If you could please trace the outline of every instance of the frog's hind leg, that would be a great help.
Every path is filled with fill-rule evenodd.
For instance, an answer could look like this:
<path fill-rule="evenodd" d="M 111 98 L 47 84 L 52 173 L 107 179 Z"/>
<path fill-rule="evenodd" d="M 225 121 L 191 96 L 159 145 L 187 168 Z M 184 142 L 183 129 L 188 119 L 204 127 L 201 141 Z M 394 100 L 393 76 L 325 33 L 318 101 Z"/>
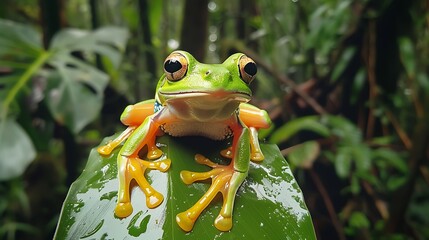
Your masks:
<path fill-rule="evenodd" d="M 221 193 L 224 199 L 222 209 L 216 219 L 214 224 L 217 229 L 221 231 L 229 231 L 232 227 L 232 216 L 235 197 L 237 190 L 247 176 L 249 167 L 250 155 L 250 134 L 247 128 L 236 130 L 237 136 L 235 134 L 232 149 L 233 155 L 231 163 L 226 166 L 217 164 L 212 162 L 203 156 L 198 154 L 195 156 L 195 160 L 200 164 L 204 164 L 212 168 L 211 171 L 199 173 L 187 171 L 181 171 L 181 177 L 184 183 L 189 184 L 193 183 L 193 182 L 210 178 L 212 179 L 212 184 L 205 194 L 192 207 L 176 216 L 176 221 L 181 228 L 185 231 L 191 231 L 195 222 L 201 213 L 209 204 L 213 200 L 217 193 Z"/>
<path fill-rule="evenodd" d="M 205 180 L 212 177 L 212 183 L 210 187 L 197 203 L 187 210 L 181 213 L 176 216 L 176 221 L 183 230 L 188 232 L 191 231 L 197 219 L 204 209 L 208 206 L 218 193 L 221 193 L 223 197 L 223 204 L 220 212 L 214 223 L 216 228 L 221 231 L 229 231 L 232 227 L 232 218 L 234 202 L 236 193 L 239 187 L 246 177 L 248 172 L 240 172 L 235 170 L 232 164 L 225 166 L 215 164 L 201 155 L 197 155 L 196 158 L 197 162 L 205 164 L 205 163 L 210 162 L 210 166 L 214 168 L 207 172 L 200 172 L 181 171 L 181 177 L 184 183 L 190 184 L 196 181 Z M 204 159 L 204 161 L 200 161 L 199 159 Z"/>
<path fill-rule="evenodd" d="M 201 197 L 199 201 L 190 208 L 184 212 L 180 213 L 176 216 L 176 220 L 178 224 L 183 230 L 188 232 L 191 231 L 197 219 L 204 209 L 206 208 L 219 192 L 223 195 L 225 200 L 227 182 L 231 179 L 231 175 L 224 172 L 231 166 L 223 166 L 212 162 L 208 159 L 201 155 L 197 154 L 195 157 L 196 162 L 212 167 L 213 169 L 207 172 L 198 172 L 182 171 L 180 175 L 182 180 L 186 184 L 191 184 L 195 182 L 212 178 L 212 183 L 210 187 L 205 194 Z"/>

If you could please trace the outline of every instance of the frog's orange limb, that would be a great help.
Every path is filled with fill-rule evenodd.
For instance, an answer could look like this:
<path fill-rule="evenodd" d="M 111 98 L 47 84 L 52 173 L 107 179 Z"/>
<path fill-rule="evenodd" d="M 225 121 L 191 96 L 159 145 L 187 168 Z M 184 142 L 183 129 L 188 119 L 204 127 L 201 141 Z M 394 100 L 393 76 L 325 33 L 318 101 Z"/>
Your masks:
<path fill-rule="evenodd" d="M 146 203 L 149 208 L 154 208 L 160 205 L 163 200 L 163 196 L 158 192 L 149 184 L 144 176 L 146 169 L 156 169 L 163 172 L 167 171 L 171 163 L 170 159 L 161 160 L 163 161 L 153 162 L 144 161 L 136 157 L 129 157 L 129 158 L 121 156 L 121 160 L 117 161 L 126 161 L 125 165 L 126 169 L 120 169 L 124 171 L 125 175 L 123 177 L 119 177 L 120 179 L 120 185 L 118 193 L 118 201 L 117 205 L 115 209 L 115 215 L 121 218 L 129 216 L 133 210 L 130 200 L 130 191 L 129 187 L 132 180 L 135 179 L 137 183 L 142 190 L 146 196 Z"/>
<path fill-rule="evenodd" d="M 258 108 L 250 104 L 245 103 L 241 103 L 239 106 L 239 117 L 242 122 L 248 127 L 252 127 L 257 129 L 264 128 L 262 129 L 269 128 L 271 124 L 271 121 L 266 111 Z"/>
<path fill-rule="evenodd" d="M 155 140 L 160 124 L 157 116 L 162 114 L 154 114 L 151 116 L 146 118 L 142 124 L 131 134 L 120 151 L 117 159 L 119 187 L 117 205 L 115 209 L 115 215 L 122 218 L 130 215 L 133 210 L 130 200 L 130 183 L 134 178 L 141 189 L 146 196 L 146 203 L 149 208 L 154 208 L 160 205 L 163 201 L 163 196 L 149 185 L 145 177 L 145 173 L 146 169 L 156 169 L 163 172 L 167 171 L 169 169 L 171 162 L 169 159 L 153 162 L 140 159 L 138 156 L 140 149 L 146 145 L 148 145 L 149 153 L 155 146 Z M 167 115 L 163 120 L 167 121 L 171 120 Z"/>
<path fill-rule="evenodd" d="M 267 128 L 271 125 L 271 121 L 266 111 L 258 108 L 252 105 L 245 103 L 239 104 L 239 117 L 242 122 L 249 128 L 250 132 L 251 160 L 256 162 L 261 161 L 265 158 L 260 148 L 258 137 L 258 128 Z M 221 151 L 221 156 L 228 158 L 232 158 L 232 148 L 230 147 Z"/>
<path fill-rule="evenodd" d="M 223 195 L 223 206 L 214 224 L 217 229 L 221 231 L 229 231 L 232 227 L 232 212 L 236 193 L 239 187 L 246 177 L 248 172 L 250 156 L 250 134 L 248 129 L 239 124 L 232 127 L 234 134 L 232 149 L 233 156 L 230 164 L 226 166 L 217 164 L 212 162 L 208 159 L 201 155 L 197 154 L 194 159 L 199 163 L 214 168 L 207 172 L 198 173 L 187 171 L 181 171 L 181 178 L 186 184 L 190 184 L 196 181 L 212 178 L 212 184 L 206 193 L 192 207 L 176 216 L 176 221 L 181 228 L 185 231 L 191 231 L 197 219 L 202 212 L 210 203 L 219 192 Z"/>
<path fill-rule="evenodd" d="M 163 153 L 156 145 L 156 138 L 154 137 L 153 139 L 149 140 L 147 144 L 148 148 L 147 158 L 151 160 L 157 159 L 161 157 Z"/>
<path fill-rule="evenodd" d="M 212 183 L 209 189 L 199 201 L 186 211 L 178 214 L 176 217 L 176 220 L 178 224 L 183 230 L 188 232 L 191 231 L 197 219 L 204 209 L 207 207 L 217 194 L 220 191 L 225 198 L 227 188 L 224 186 L 228 186 L 227 182 L 231 179 L 231 174 L 228 174 L 232 171 L 224 172 L 227 166 L 221 167 L 215 168 L 208 172 L 203 173 L 199 173 L 184 171 L 181 174 L 181 178 L 185 183 L 190 184 L 196 181 L 205 179 L 212 178 Z"/>
<path fill-rule="evenodd" d="M 249 128 L 250 132 L 250 140 L 251 156 L 251 160 L 255 162 L 259 162 L 263 160 L 264 158 L 264 156 L 262 152 L 259 144 L 258 133 L 256 128 L 252 127 Z"/>
<path fill-rule="evenodd" d="M 97 148 L 98 153 L 102 155 L 108 155 L 119 145 L 126 139 L 129 137 L 136 127 L 134 126 L 130 126 L 118 136 L 118 137 L 104 145 Z"/>
<path fill-rule="evenodd" d="M 221 156 L 223 156 L 223 157 L 231 159 L 232 157 L 232 147 L 229 147 L 225 149 L 220 152 Z"/>
<path fill-rule="evenodd" d="M 239 117 L 242 122 L 249 128 L 250 132 L 251 160 L 257 162 L 261 161 L 265 158 L 260 148 L 258 137 L 258 128 L 269 128 L 271 124 L 271 121 L 266 111 L 258 108 L 252 105 L 245 103 L 239 104 Z M 221 151 L 221 156 L 228 158 L 232 158 L 232 151 L 231 147 Z"/>
<path fill-rule="evenodd" d="M 97 148 L 98 153 L 102 155 L 109 155 L 113 150 L 130 136 L 135 129 L 137 127 L 128 127 L 125 131 L 121 133 L 118 137 L 104 145 Z M 148 148 L 147 158 L 152 160 L 157 159 L 161 157 L 163 153 L 156 145 L 156 138 L 155 138 L 148 140 L 147 144 Z"/>
<path fill-rule="evenodd" d="M 131 135 L 132 133 L 146 118 L 154 113 L 154 104 L 155 100 L 151 99 L 132 105 L 127 106 L 127 107 L 122 114 L 120 119 L 123 124 L 129 127 L 122 133 L 116 138 L 104 146 L 100 146 L 97 150 L 101 155 L 108 155 L 117 147 Z M 148 152 L 147 157 L 152 160 L 161 157 L 163 153 L 160 149 L 156 147 L 155 138 L 147 143 L 148 147 Z"/>
<path fill-rule="evenodd" d="M 251 156 L 251 160 L 255 162 L 259 162 L 263 160 L 264 158 L 264 156 L 260 148 L 258 137 L 258 131 L 256 128 L 250 127 L 249 126 L 250 134 L 250 138 Z M 232 147 L 228 147 L 228 148 L 221 151 L 220 153 L 223 157 L 228 158 L 232 158 Z"/>
<path fill-rule="evenodd" d="M 124 125 L 131 126 L 138 126 L 143 123 L 143 122 L 146 118 L 154 113 L 154 106 L 155 102 L 154 98 L 149 100 L 143 101 L 136 104 L 127 106 L 121 116 L 121 121 Z"/>
<path fill-rule="evenodd" d="M 126 125 L 138 126 L 142 124 L 147 117 L 151 116 L 154 112 L 154 107 L 155 101 L 154 99 L 150 99 L 127 107 L 121 117 L 121 122 Z M 148 139 L 147 145 L 148 149 L 147 157 L 152 160 L 157 159 L 162 156 L 163 152 L 157 147 L 155 142 L 156 138 L 155 137 L 151 139 Z"/>

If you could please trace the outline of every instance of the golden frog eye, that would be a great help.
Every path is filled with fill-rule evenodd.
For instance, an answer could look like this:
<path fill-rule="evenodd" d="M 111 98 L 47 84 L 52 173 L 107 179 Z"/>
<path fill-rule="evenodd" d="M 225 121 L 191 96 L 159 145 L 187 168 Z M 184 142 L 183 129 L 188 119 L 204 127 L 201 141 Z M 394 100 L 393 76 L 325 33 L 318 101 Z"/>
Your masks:
<path fill-rule="evenodd" d="M 250 58 L 245 55 L 244 55 L 240 57 L 238 65 L 241 79 L 247 83 L 248 84 L 252 81 L 253 81 L 256 75 L 257 71 L 257 67 L 255 62 Z"/>
<path fill-rule="evenodd" d="M 168 56 L 164 62 L 164 71 L 166 76 L 168 80 L 173 81 L 177 81 L 183 78 L 186 74 L 188 67 L 188 61 L 185 56 L 180 53 L 176 52 L 173 52 Z"/>

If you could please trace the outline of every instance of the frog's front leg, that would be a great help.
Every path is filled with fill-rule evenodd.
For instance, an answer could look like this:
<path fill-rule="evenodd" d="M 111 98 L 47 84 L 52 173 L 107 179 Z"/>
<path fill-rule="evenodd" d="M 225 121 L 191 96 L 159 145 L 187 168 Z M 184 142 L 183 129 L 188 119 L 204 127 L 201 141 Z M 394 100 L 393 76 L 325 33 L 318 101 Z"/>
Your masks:
<path fill-rule="evenodd" d="M 135 129 L 137 127 L 133 126 L 130 126 L 125 130 L 117 137 L 111 141 L 110 141 L 105 145 L 103 145 L 97 148 L 98 153 L 105 156 L 111 154 L 111 152 L 130 136 Z"/>
<path fill-rule="evenodd" d="M 130 215 L 133 210 L 130 200 L 130 184 L 133 179 L 135 180 L 146 196 L 146 203 L 149 208 L 154 208 L 163 202 L 163 196 L 158 192 L 149 184 L 144 176 L 146 169 L 156 169 L 163 172 L 168 170 L 171 162 L 169 159 L 154 162 L 152 161 L 146 161 L 139 158 L 138 153 L 141 148 L 149 143 L 153 143 L 159 126 L 155 123 L 151 117 L 149 117 L 136 129 L 129 137 L 119 152 L 117 160 L 119 185 L 117 205 L 115 209 L 115 215 L 122 218 Z"/>
<path fill-rule="evenodd" d="M 220 165 L 212 162 L 208 159 L 201 155 L 196 154 L 195 159 L 198 163 L 206 165 L 213 168 L 210 172 L 200 173 L 185 171 L 181 171 L 181 178 L 186 184 L 190 184 L 196 181 L 212 178 L 212 184 L 208 190 L 194 206 L 176 216 L 176 221 L 181 228 L 186 231 L 191 231 L 195 222 L 201 213 L 209 204 L 219 192 L 223 194 L 223 205 L 221 211 L 216 219 L 214 224 L 217 229 L 221 231 L 229 231 L 232 227 L 232 216 L 235 197 L 237 190 L 247 176 L 249 167 L 250 157 L 250 136 L 249 129 L 238 122 L 237 125 L 233 128 L 234 136 L 232 148 L 232 162 L 227 166 Z"/>
<path fill-rule="evenodd" d="M 262 128 L 265 129 L 270 127 L 272 123 L 266 111 L 258 108 L 250 104 L 246 103 L 241 103 L 239 107 L 239 118 L 242 123 L 249 128 L 250 132 L 251 160 L 255 162 L 259 162 L 263 160 L 264 156 L 260 148 L 258 136 L 258 129 Z M 232 154 L 231 147 L 221 151 L 221 155 L 227 158 L 232 158 Z"/>
<path fill-rule="evenodd" d="M 131 135 L 135 129 L 143 123 L 146 118 L 150 116 L 154 113 L 155 100 L 151 99 L 140 102 L 136 104 L 127 106 L 121 115 L 120 119 L 122 123 L 129 127 L 117 137 L 109 142 L 105 145 L 99 147 L 97 150 L 101 155 L 108 155 Z M 159 158 L 163 154 L 161 150 L 157 148 L 155 141 L 155 137 L 147 143 L 148 148 L 148 152 L 147 157 L 150 159 L 155 159 Z"/>
<path fill-rule="evenodd" d="M 257 129 L 253 127 L 249 127 L 250 137 L 250 138 L 251 160 L 255 162 L 260 162 L 264 160 L 264 156 L 261 150 L 259 143 L 258 135 L 258 131 Z M 228 148 L 221 151 L 220 153 L 223 157 L 227 158 L 231 158 L 233 157 L 232 152 L 232 147 L 228 147 Z"/>

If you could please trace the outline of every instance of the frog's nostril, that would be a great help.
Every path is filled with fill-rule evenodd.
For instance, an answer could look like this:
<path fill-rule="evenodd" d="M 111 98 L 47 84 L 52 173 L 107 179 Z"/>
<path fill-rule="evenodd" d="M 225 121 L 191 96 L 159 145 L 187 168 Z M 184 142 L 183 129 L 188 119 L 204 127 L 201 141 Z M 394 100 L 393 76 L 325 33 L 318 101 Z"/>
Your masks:
<path fill-rule="evenodd" d="M 209 71 L 208 69 L 205 73 L 206 76 L 210 75 L 211 73 L 210 69 Z"/>

